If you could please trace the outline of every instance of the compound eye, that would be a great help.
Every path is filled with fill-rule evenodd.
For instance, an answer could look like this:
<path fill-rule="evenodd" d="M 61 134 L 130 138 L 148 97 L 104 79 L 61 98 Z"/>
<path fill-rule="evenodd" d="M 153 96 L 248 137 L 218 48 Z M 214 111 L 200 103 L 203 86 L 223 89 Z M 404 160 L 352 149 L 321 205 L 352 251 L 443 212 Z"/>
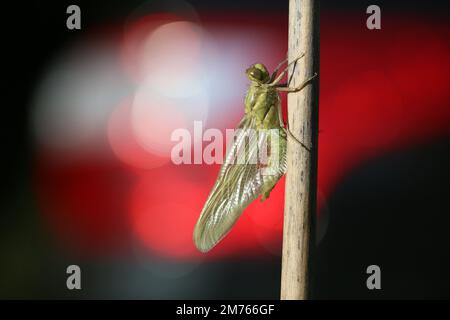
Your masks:
<path fill-rule="evenodd" d="M 254 77 L 256 79 L 261 80 L 261 75 L 262 77 L 261 71 L 257 69 L 253 70 L 251 72 L 252 77 Z"/>

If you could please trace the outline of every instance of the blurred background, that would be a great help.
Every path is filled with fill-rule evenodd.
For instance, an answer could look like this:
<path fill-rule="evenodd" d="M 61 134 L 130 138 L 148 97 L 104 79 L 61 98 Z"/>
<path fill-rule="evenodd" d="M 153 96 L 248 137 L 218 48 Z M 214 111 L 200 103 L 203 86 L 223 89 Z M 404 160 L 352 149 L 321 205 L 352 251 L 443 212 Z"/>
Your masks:
<path fill-rule="evenodd" d="M 280 287 L 284 179 L 276 186 L 267 202 L 251 204 L 232 231 L 215 249 L 205 255 L 197 252 L 192 242 L 192 230 L 219 169 L 219 164 L 172 165 L 170 132 L 179 127 L 193 132 L 194 121 L 202 121 L 204 130 L 234 128 L 244 113 L 243 99 L 248 82 L 243 71 L 252 63 L 263 62 L 271 71 L 287 53 L 288 1 L 97 1 L 76 1 L 81 10 L 81 30 L 66 29 L 67 8 L 72 2 L 29 1 L 2 4 L 4 85 L 2 111 L 2 187 L 0 207 L 0 298 L 212 299 L 217 298 L 278 299 Z M 376 1 L 321 1 L 320 95 L 317 250 L 312 297 L 318 299 L 335 298 L 393 299 L 398 298 L 450 298 L 450 109 L 450 14 L 448 1 Z M 66 289 L 66 268 L 73 263 L 82 269 L 82 291 Z M 366 289 L 366 267 L 372 264 L 381 266 L 381 290 Z M 381 30 L 366 29 L 366 8 L 373 3 L 381 7 Z"/>

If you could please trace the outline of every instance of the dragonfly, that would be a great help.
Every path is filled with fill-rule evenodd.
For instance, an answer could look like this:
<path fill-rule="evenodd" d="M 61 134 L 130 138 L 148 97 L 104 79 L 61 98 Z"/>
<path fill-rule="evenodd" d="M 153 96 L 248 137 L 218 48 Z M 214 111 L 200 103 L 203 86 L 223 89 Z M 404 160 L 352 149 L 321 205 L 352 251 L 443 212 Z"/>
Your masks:
<path fill-rule="evenodd" d="M 236 129 L 233 143 L 229 147 L 215 183 L 205 203 L 195 227 L 193 235 L 194 244 L 200 252 L 206 252 L 210 250 L 222 240 L 232 228 L 247 206 L 261 195 L 261 201 L 265 201 L 276 184 L 286 172 L 286 159 L 287 139 L 288 135 L 307 150 L 311 150 L 292 134 L 288 127 L 284 122 L 282 113 L 280 92 L 298 92 L 308 85 L 317 75 L 316 73 L 296 87 L 289 87 L 289 81 L 286 85 L 280 83 L 292 65 L 305 56 L 303 52 L 291 62 L 286 59 L 279 63 L 271 75 L 262 63 L 252 64 L 245 72 L 251 83 L 244 98 L 245 107 L 245 114 Z M 251 161 L 262 150 L 267 150 L 265 161 Z M 254 139 L 249 139 L 249 132 L 256 132 L 258 136 Z M 281 67 L 287 63 L 286 67 L 280 72 Z"/>

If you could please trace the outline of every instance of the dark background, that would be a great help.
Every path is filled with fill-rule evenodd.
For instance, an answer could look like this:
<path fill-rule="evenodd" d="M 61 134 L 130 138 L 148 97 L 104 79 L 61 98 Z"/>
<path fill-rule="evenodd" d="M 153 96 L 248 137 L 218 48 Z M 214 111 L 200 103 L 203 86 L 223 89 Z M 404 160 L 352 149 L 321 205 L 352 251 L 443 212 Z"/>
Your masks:
<path fill-rule="evenodd" d="M 2 3 L 3 79 L 2 155 L 1 159 L 2 181 L 0 224 L 0 297 L 7 298 L 277 298 L 279 293 L 280 258 L 271 256 L 230 258 L 204 263 L 186 277 L 159 277 L 157 271 L 152 273 L 126 256 L 121 259 L 101 260 L 83 258 L 83 283 L 92 283 L 79 292 L 71 292 L 65 289 L 65 267 L 73 261 L 74 254 L 62 252 L 52 243 L 56 242 L 36 213 L 32 183 L 35 148 L 29 129 L 29 115 L 30 95 L 47 63 L 59 50 L 82 37 L 82 32 L 67 32 L 65 9 L 71 2 L 28 1 L 16 3 Z M 317 248 L 317 258 L 314 273 L 313 298 L 401 299 L 450 298 L 450 187 L 450 139 L 449 130 L 442 130 L 440 135 L 379 153 L 352 167 L 337 184 L 327 198 L 327 232 Z M 449 1 L 376 1 L 382 9 L 382 16 L 398 17 L 414 25 L 414 19 L 435 23 L 432 28 L 448 28 Z M 83 26 L 96 25 L 112 21 L 120 25 L 125 13 L 132 11 L 141 1 L 76 1 L 82 9 Z M 287 1 L 189 1 L 198 10 L 221 12 L 225 17 L 229 13 L 245 13 L 256 17 L 262 12 L 275 12 L 287 14 Z M 321 1 L 322 17 L 337 15 L 341 17 L 359 15 L 364 22 L 365 10 L 373 1 Z M 365 268 L 371 264 L 380 265 L 382 272 L 382 290 L 367 291 Z M 174 274 L 197 263 L 150 257 L 153 270 L 174 268 Z M 435 125 L 424 120 L 422 126 L 426 127 Z M 449 70 L 444 68 L 435 72 L 448 74 Z M 359 119 L 346 119 L 350 125 Z M 450 109 L 449 100 L 442 102 Z M 425 54 L 423 59 L 434 59 Z M 450 128 L 449 117 L 446 127 Z"/>

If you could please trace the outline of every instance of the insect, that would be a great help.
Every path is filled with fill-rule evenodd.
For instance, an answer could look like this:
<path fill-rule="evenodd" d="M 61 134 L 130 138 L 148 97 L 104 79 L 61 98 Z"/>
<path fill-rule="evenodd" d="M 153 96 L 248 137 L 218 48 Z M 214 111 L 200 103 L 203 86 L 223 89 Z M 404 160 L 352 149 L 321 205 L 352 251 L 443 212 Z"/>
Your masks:
<path fill-rule="evenodd" d="M 295 88 L 291 88 L 286 84 L 279 84 L 290 67 L 305 55 L 302 54 L 291 62 L 278 74 L 279 70 L 287 62 L 287 58 L 279 64 L 271 75 L 263 64 L 258 63 L 251 66 L 245 72 L 251 83 L 245 98 L 245 114 L 238 126 L 235 134 L 234 141 L 228 151 L 215 183 L 208 197 L 195 227 L 193 238 L 197 249 L 202 252 L 207 252 L 217 244 L 231 229 L 246 207 L 261 194 L 261 202 L 268 198 L 271 191 L 286 171 L 286 158 L 287 134 L 302 145 L 305 149 L 310 150 L 303 143 L 296 139 L 284 124 L 281 107 L 280 91 L 291 92 L 297 92 L 304 88 L 317 74 L 308 79 Z M 250 160 L 264 148 L 268 149 L 266 162 Z M 248 139 L 249 132 L 257 132 L 257 139 Z M 235 161 L 242 154 L 246 155 L 239 161 Z M 267 146 L 269 140 L 271 145 Z"/>

